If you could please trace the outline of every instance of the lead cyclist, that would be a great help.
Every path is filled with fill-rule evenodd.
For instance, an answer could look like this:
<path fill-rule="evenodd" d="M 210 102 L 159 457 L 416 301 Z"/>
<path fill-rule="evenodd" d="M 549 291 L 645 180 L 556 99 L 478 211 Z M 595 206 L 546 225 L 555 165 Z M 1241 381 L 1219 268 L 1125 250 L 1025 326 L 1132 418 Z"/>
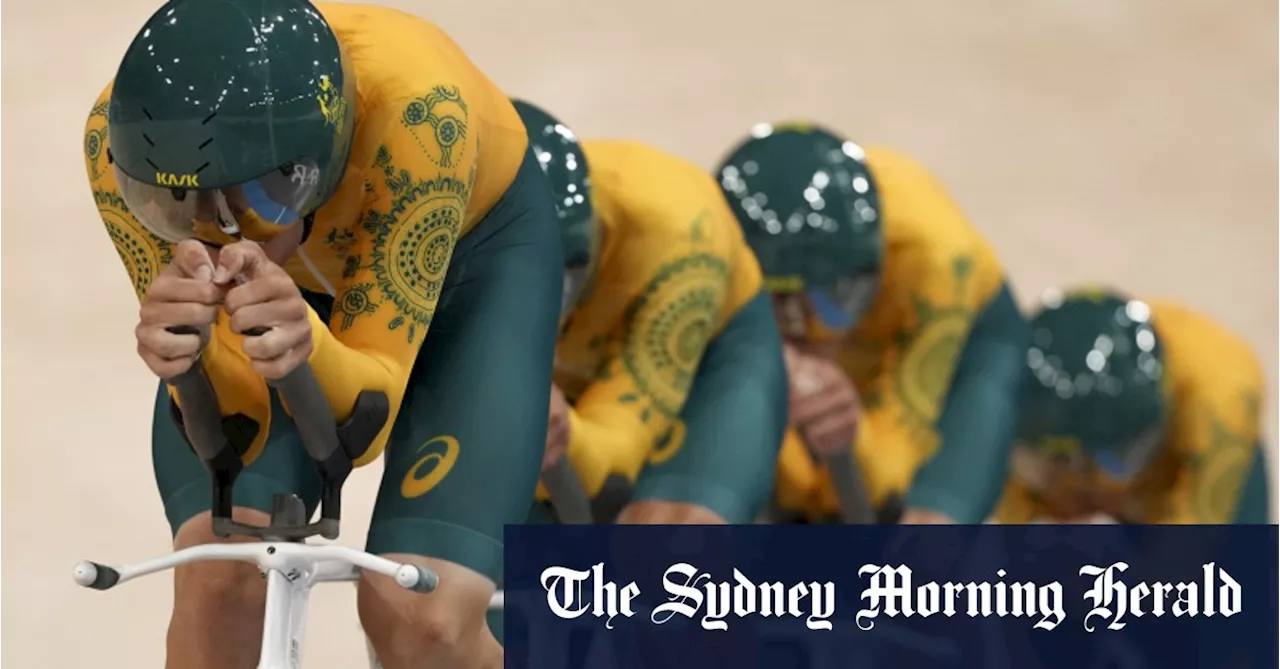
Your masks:
<path fill-rule="evenodd" d="M 385 469 L 367 540 L 368 551 L 431 568 L 440 574 L 439 590 L 423 598 L 380 576 L 366 576 L 359 585 L 358 612 L 385 669 L 431 666 L 500 667 L 503 652 L 484 624 L 484 613 L 502 571 L 502 526 L 524 520 L 539 477 L 564 268 L 549 186 L 529 150 L 524 126 L 508 99 L 436 25 L 385 7 L 286 0 L 175 0 L 161 7 L 142 27 L 89 115 L 83 144 L 94 200 L 141 303 L 136 350 L 154 374 L 166 380 L 200 363 L 215 386 L 223 413 L 238 429 L 237 450 L 246 468 L 235 483 L 236 519 L 265 526 L 274 494 L 296 493 L 314 510 L 320 483 L 287 410 L 268 384 L 308 360 L 339 421 L 351 420 L 357 394 L 375 390 L 389 397 L 390 416 L 356 466 L 385 454 Z M 207 561 L 177 568 L 166 666 L 183 668 L 252 669 L 259 657 L 265 586 L 252 564 Z M 210 529 L 208 474 L 183 437 L 181 411 L 162 382 L 155 401 L 152 447 L 156 481 L 177 549 L 221 540 Z M 200 334 L 174 334 L 175 326 L 197 327 Z"/>

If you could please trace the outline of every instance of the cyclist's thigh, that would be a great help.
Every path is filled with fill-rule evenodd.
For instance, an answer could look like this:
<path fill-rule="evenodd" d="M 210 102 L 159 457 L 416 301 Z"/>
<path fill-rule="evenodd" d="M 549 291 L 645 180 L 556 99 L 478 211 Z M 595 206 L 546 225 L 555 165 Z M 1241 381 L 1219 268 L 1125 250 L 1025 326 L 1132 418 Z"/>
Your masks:
<path fill-rule="evenodd" d="M 1255 449 L 1255 454 L 1243 486 L 1232 524 L 1268 524 L 1272 522 L 1270 518 L 1269 487 L 1265 454 L 1261 441 Z"/>
<path fill-rule="evenodd" d="M 556 524 L 557 520 L 553 510 L 549 503 L 535 501 L 530 509 L 527 517 L 524 522 L 529 525 L 549 525 Z M 501 645 L 504 641 L 504 609 L 490 609 L 486 615 L 486 622 L 491 632 Z M 499 581 L 499 590 L 502 585 Z"/>
<path fill-rule="evenodd" d="M 662 444 L 653 451 L 635 486 L 633 499 L 677 502 L 697 505 L 711 510 L 731 524 L 751 523 L 769 500 L 780 446 L 787 425 L 787 380 L 781 352 L 781 341 L 767 295 L 762 292 L 742 308 L 705 350 L 680 419 Z"/>
<path fill-rule="evenodd" d="M 501 576 L 503 525 L 521 523 L 529 513 L 539 475 L 547 425 L 551 375 L 563 279 L 562 253 L 549 188 L 530 153 L 511 187 L 474 230 L 459 241 L 439 300 L 439 305 L 414 369 L 384 457 L 386 465 L 367 543 L 370 552 L 420 555 L 455 562 L 498 582 Z"/>
<path fill-rule="evenodd" d="M 234 505 L 270 513 L 273 495 L 293 493 L 303 499 L 309 511 L 314 510 L 319 496 L 320 483 L 314 467 L 302 446 L 292 421 L 285 412 L 273 390 L 271 394 L 271 424 L 265 447 L 257 458 L 238 475 L 233 491 Z M 210 475 L 190 446 L 175 420 L 171 400 L 164 383 L 160 383 L 154 408 L 152 442 L 154 473 L 171 530 L 176 537 L 179 528 L 191 518 L 210 510 L 212 494 Z"/>

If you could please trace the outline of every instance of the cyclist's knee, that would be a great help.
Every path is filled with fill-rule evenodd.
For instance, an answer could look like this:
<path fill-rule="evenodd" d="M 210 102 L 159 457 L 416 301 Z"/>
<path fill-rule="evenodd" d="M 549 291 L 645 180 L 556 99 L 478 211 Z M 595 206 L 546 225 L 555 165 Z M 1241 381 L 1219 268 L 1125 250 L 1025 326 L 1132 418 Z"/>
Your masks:
<path fill-rule="evenodd" d="M 645 524 L 682 525 L 686 524 L 707 525 L 726 524 L 725 519 L 715 512 L 703 506 L 690 503 L 659 500 L 641 500 L 630 503 L 618 516 L 617 524 Z"/>
<path fill-rule="evenodd" d="M 197 610 L 208 613 L 219 611 L 235 612 L 241 609 L 260 611 L 265 599 L 265 584 L 254 564 L 239 561 L 209 560 L 178 566 L 175 570 L 175 609 Z M 250 541 L 255 539 L 244 537 L 220 538 L 213 534 L 210 514 L 206 512 L 191 518 L 178 528 L 174 541 L 176 550 L 205 544 Z M 256 510 L 238 507 L 233 510 L 233 517 L 240 522 L 263 525 L 269 520 L 268 515 Z"/>
<path fill-rule="evenodd" d="M 480 574 L 450 562 L 416 556 L 390 555 L 389 559 L 426 565 L 440 574 L 440 584 L 434 592 L 424 595 L 405 590 L 389 578 L 377 575 L 366 575 L 359 586 L 358 607 L 362 624 L 381 662 L 388 667 L 411 666 L 452 666 L 464 662 L 468 666 L 484 666 L 475 662 L 476 658 L 500 650 L 488 632 L 484 615 L 494 590 L 493 583 Z"/>

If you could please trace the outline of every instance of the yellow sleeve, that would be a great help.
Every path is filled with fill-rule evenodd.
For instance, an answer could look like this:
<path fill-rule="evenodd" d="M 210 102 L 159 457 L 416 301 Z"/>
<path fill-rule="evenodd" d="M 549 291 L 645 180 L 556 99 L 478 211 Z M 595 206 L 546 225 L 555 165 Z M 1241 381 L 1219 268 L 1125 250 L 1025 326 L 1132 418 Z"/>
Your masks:
<path fill-rule="evenodd" d="M 604 370 L 578 398 L 571 415 L 570 457 L 589 491 L 597 491 L 607 473 L 619 473 L 634 481 L 652 448 L 667 434 L 679 417 L 706 346 L 720 326 L 723 308 L 730 289 L 730 268 L 721 251 L 688 239 L 671 239 L 676 235 L 634 236 L 623 242 L 627 247 L 613 258 L 618 264 L 611 276 L 627 277 L 631 295 L 618 352 L 605 362 Z"/>
<path fill-rule="evenodd" d="M 886 237 L 884 293 L 877 308 L 892 314 L 871 337 L 884 363 L 884 371 L 876 382 L 881 408 L 871 410 L 872 414 L 883 412 L 888 418 L 870 420 L 884 424 L 884 430 L 876 430 L 878 438 L 890 438 L 889 431 L 908 440 L 922 461 L 932 456 L 938 445 L 936 424 L 946 400 L 958 361 L 976 318 L 1003 281 L 1003 270 L 989 245 L 983 240 L 958 204 L 925 166 L 908 156 L 885 148 L 868 148 L 867 159 L 885 204 L 884 230 Z"/>
<path fill-rule="evenodd" d="M 886 290 L 903 291 L 888 298 L 908 312 L 899 328 L 884 339 L 883 346 L 863 346 L 854 340 L 842 351 L 841 362 L 847 373 L 856 370 L 864 362 L 855 358 L 877 355 L 885 366 L 871 378 L 857 384 L 864 411 L 859 423 L 854 449 L 865 476 L 872 501 L 879 506 L 890 493 L 906 494 L 919 467 L 936 453 L 941 440 L 935 427 L 947 398 L 958 361 L 981 304 L 981 291 L 971 280 L 972 258 L 965 253 L 943 258 L 928 248 L 902 251 L 896 261 L 898 271 L 908 273 L 902 280 L 886 280 Z M 835 496 L 828 485 L 823 486 L 824 505 L 835 505 Z M 850 374 L 856 381 L 861 375 Z"/>
<path fill-rule="evenodd" d="M 794 427 L 789 427 L 784 436 L 777 465 L 775 490 L 776 502 L 780 508 L 790 511 L 816 515 L 824 510 L 814 508 L 814 500 L 820 480 L 820 469 L 809 453 L 802 439 Z"/>
<path fill-rule="evenodd" d="M 993 514 L 995 521 L 1000 524 L 1026 524 L 1038 519 L 1045 515 L 1028 487 L 1017 481 L 1011 475 L 1004 492 Z"/>
<path fill-rule="evenodd" d="M 1260 422 L 1264 383 L 1261 367 L 1255 362 L 1217 365 L 1201 374 L 1202 384 L 1186 390 L 1187 395 L 1176 404 L 1172 441 L 1181 456 L 1181 466 L 1172 489 L 1169 504 L 1161 505 L 1164 516 L 1153 521 L 1164 524 L 1223 524 L 1231 522 L 1256 450 L 1259 446 Z"/>
<path fill-rule="evenodd" d="M 389 110 L 371 168 L 366 172 L 368 204 L 351 251 L 359 260 L 337 291 L 333 313 L 327 325 L 312 311 L 314 350 L 309 360 L 339 420 L 347 418 L 361 390 L 385 391 L 390 401 L 390 417 L 357 466 L 370 462 L 382 452 L 402 401 L 410 372 L 431 322 L 469 202 L 475 167 L 476 141 L 474 129 L 468 127 L 467 105 L 456 88 L 438 85 L 423 95 L 402 100 Z"/>
<path fill-rule="evenodd" d="M 139 302 L 143 300 L 150 285 L 172 259 L 172 246 L 147 231 L 129 210 L 120 193 L 113 169 L 108 160 L 107 121 L 111 87 L 107 86 L 95 103 L 86 124 L 83 147 L 92 194 L 105 228 L 128 274 Z M 241 338 L 230 331 L 228 316 L 220 310 L 218 322 L 213 329 L 211 339 L 201 356 L 201 362 L 216 392 L 223 415 L 242 414 L 256 421 L 259 427 L 256 438 L 242 459 L 249 464 L 262 452 L 269 431 L 270 405 L 268 390 L 264 380 L 255 372 L 239 345 Z"/>
<path fill-rule="evenodd" d="M 153 280 L 172 259 L 172 249 L 170 245 L 147 231 L 129 210 L 120 194 L 113 169 L 108 159 L 107 126 L 111 86 L 107 86 L 95 102 L 86 123 L 83 145 L 87 172 L 93 197 L 103 223 L 119 257 L 124 264 L 138 299 L 142 300 Z"/>

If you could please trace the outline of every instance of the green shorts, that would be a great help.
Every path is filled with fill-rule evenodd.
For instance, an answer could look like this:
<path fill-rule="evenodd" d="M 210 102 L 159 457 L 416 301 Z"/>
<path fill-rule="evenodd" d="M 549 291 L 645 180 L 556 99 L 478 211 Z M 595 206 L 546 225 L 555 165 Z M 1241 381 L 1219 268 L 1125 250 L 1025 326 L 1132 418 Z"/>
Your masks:
<path fill-rule="evenodd" d="M 751 523 L 770 500 L 779 450 L 788 422 L 788 387 L 781 340 L 768 294 L 763 291 L 741 308 L 705 350 L 681 414 L 680 422 L 668 439 L 684 437 L 682 445 L 660 444 L 654 453 L 677 447 L 670 459 L 649 462 L 641 472 L 633 489 L 632 500 L 656 500 L 687 503 L 707 508 L 731 524 Z"/>
<path fill-rule="evenodd" d="M 551 189 L 530 151 L 511 186 L 479 224 L 457 243 L 431 326 L 416 361 L 384 455 L 385 468 L 367 539 L 367 549 L 376 554 L 405 553 L 449 560 L 498 580 L 501 574 L 503 526 L 524 521 L 539 477 L 547 425 L 552 366 L 563 280 L 563 260 Z M 263 454 L 239 475 L 233 492 L 236 505 L 268 512 L 275 493 L 297 493 L 313 511 L 318 502 L 319 479 L 297 436 L 296 429 L 273 392 L 271 430 Z M 172 531 L 211 506 L 211 479 L 172 419 L 169 397 L 162 383 L 157 395 L 153 425 L 153 460 L 156 480 Z M 426 493 L 410 498 L 401 494 L 403 480 L 426 476 L 424 462 L 448 462 L 450 458 L 430 457 L 454 447 L 458 454 L 439 482 Z M 307 294 L 308 301 L 326 321 L 332 309 L 332 297 Z M 438 435 L 453 435 L 458 445 L 437 440 Z"/>

